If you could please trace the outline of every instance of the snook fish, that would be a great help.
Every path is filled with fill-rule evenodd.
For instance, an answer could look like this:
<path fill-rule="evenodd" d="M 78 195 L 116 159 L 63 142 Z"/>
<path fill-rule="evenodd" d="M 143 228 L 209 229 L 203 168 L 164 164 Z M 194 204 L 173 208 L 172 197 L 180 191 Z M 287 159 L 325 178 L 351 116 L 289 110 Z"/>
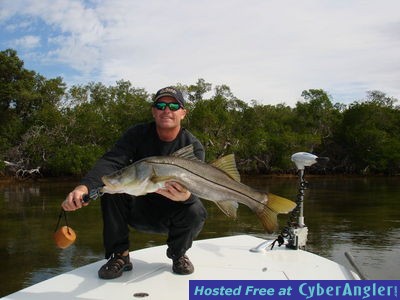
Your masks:
<path fill-rule="evenodd" d="M 109 175 L 101 177 L 104 184 L 101 193 L 124 193 L 137 196 L 154 192 L 163 187 L 167 181 L 174 181 L 180 183 L 193 194 L 203 199 L 212 201 L 228 216 L 236 219 L 238 203 L 246 205 L 257 215 L 266 231 L 271 233 L 278 228 L 277 214 L 288 213 L 296 207 L 295 203 L 287 199 L 271 194 L 262 193 L 240 182 L 240 176 L 237 170 L 233 153 L 225 156 L 210 164 L 204 162 L 196 158 L 193 152 L 193 146 L 189 145 L 177 151 L 170 156 L 156 156 L 145 158 Z"/>

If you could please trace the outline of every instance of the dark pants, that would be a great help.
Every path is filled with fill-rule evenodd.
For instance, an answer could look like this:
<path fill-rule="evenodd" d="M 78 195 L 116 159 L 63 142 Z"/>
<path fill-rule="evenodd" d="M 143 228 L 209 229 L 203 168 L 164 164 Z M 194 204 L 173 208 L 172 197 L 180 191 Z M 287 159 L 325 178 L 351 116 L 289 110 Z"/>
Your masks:
<path fill-rule="evenodd" d="M 192 246 L 192 242 L 200 232 L 207 216 L 206 210 L 200 200 L 184 202 L 175 202 L 159 196 L 153 197 L 148 195 L 136 197 L 124 194 L 103 194 L 101 201 L 101 205 L 104 224 L 103 235 L 106 259 L 110 257 L 112 253 L 121 253 L 129 248 L 129 230 L 128 225 L 140 231 L 168 234 L 167 243 L 168 247 L 167 252 L 168 257 L 173 259 L 182 256 Z"/>

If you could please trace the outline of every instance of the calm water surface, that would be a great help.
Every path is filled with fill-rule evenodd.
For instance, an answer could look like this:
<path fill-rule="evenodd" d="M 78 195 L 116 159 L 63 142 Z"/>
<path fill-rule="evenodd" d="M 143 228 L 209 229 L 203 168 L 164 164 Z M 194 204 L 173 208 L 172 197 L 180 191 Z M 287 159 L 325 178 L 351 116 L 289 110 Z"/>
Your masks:
<path fill-rule="evenodd" d="M 305 205 L 305 222 L 309 229 L 307 250 L 318 254 L 350 267 L 344 255 L 344 251 L 350 251 L 365 273 L 372 279 L 400 279 L 400 178 L 356 178 L 334 177 L 308 177 L 309 188 L 306 192 Z M 60 209 L 60 203 L 77 182 L 71 181 L 49 180 L 50 181 L 0 184 L 0 255 L 1 259 L 0 278 L 0 296 L 4 296 L 15 291 L 67 271 L 103 258 L 101 230 L 102 225 L 99 202 L 94 200 L 90 206 L 68 215 L 70 225 L 76 232 L 78 237 L 76 243 L 68 249 L 60 250 L 55 247 L 52 237 Z M 209 213 L 209 217 L 198 239 L 240 234 L 249 234 L 261 237 L 271 237 L 264 234 L 258 221 L 250 210 L 244 206 L 240 206 L 237 220 L 229 220 L 212 202 L 204 201 Z M 298 187 L 297 178 L 255 177 L 247 177 L 242 180 L 250 186 L 267 191 L 295 200 Z M 131 231 L 131 250 L 164 244 L 165 236 L 140 233 Z M 279 220 L 283 227 L 286 223 L 286 216 L 282 215 Z"/>

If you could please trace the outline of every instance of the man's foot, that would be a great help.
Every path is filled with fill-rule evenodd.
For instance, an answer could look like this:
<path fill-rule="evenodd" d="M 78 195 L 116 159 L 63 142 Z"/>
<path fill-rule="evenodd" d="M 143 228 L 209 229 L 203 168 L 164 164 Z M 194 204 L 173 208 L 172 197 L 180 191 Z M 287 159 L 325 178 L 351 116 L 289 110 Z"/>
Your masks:
<path fill-rule="evenodd" d="M 126 257 L 117 253 L 114 253 L 105 265 L 104 265 L 99 269 L 98 274 L 99 278 L 104 279 L 113 279 L 121 276 L 124 271 L 128 271 L 132 270 L 132 264 L 130 261 L 129 253 Z"/>
<path fill-rule="evenodd" d="M 186 255 L 184 255 L 175 260 L 174 258 L 172 269 L 174 273 L 182 275 L 186 275 L 190 274 L 194 272 L 194 266 Z"/>

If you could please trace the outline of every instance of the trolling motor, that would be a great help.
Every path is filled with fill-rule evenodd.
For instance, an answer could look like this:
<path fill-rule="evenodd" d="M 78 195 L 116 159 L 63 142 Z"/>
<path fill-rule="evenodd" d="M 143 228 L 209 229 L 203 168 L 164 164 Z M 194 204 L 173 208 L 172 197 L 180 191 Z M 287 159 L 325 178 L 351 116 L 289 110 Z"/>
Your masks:
<path fill-rule="evenodd" d="M 295 164 L 298 171 L 299 181 L 299 190 L 296 201 L 297 206 L 289 213 L 289 219 L 286 226 L 283 229 L 277 238 L 273 241 L 267 241 L 249 250 L 252 252 L 265 252 L 268 247 L 272 250 L 276 243 L 281 247 L 286 241 L 286 247 L 293 249 L 304 249 L 307 241 L 308 229 L 304 222 L 304 192 L 307 188 L 307 182 L 304 178 L 305 167 L 311 166 L 317 163 L 323 165 L 325 165 L 330 159 L 326 157 L 318 157 L 315 155 L 305 152 L 299 152 L 292 155 L 291 159 Z"/>
<path fill-rule="evenodd" d="M 297 152 L 291 156 L 291 159 L 294 163 L 298 171 L 299 181 L 299 190 L 296 201 L 297 206 L 289 215 L 288 226 L 283 229 L 281 235 L 281 239 L 286 237 L 287 241 L 286 247 L 293 249 L 305 248 L 306 243 L 307 241 L 308 229 L 304 222 L 304 193 L 307 188 L 307 182 L 304 178 L 305 168 L 313 165 L 317 163 L 324 165 L 330 160 L 326 157 L 318 157 L 310 153 L 304 152 Z"/>
<path fill-rule="evenodd" d="M 298 219 L 298 227 L 302 228 L 305 227 L 304 220 L 304 206 L 303 202 L 304 198 L 304 192 L 307 187 L 307 181 L 304 180 L 305 167 L 311 166 L 317 163 L 324 165 L 330 160 L 326 157 L 318 157 L 310 153 L 304 152 L 297 152 L 291 156 L 291 159 L 295 164 L 298 171 L 299 181 L 299 193 L 297 197 L 298 206 L 300 213 Z"/>

